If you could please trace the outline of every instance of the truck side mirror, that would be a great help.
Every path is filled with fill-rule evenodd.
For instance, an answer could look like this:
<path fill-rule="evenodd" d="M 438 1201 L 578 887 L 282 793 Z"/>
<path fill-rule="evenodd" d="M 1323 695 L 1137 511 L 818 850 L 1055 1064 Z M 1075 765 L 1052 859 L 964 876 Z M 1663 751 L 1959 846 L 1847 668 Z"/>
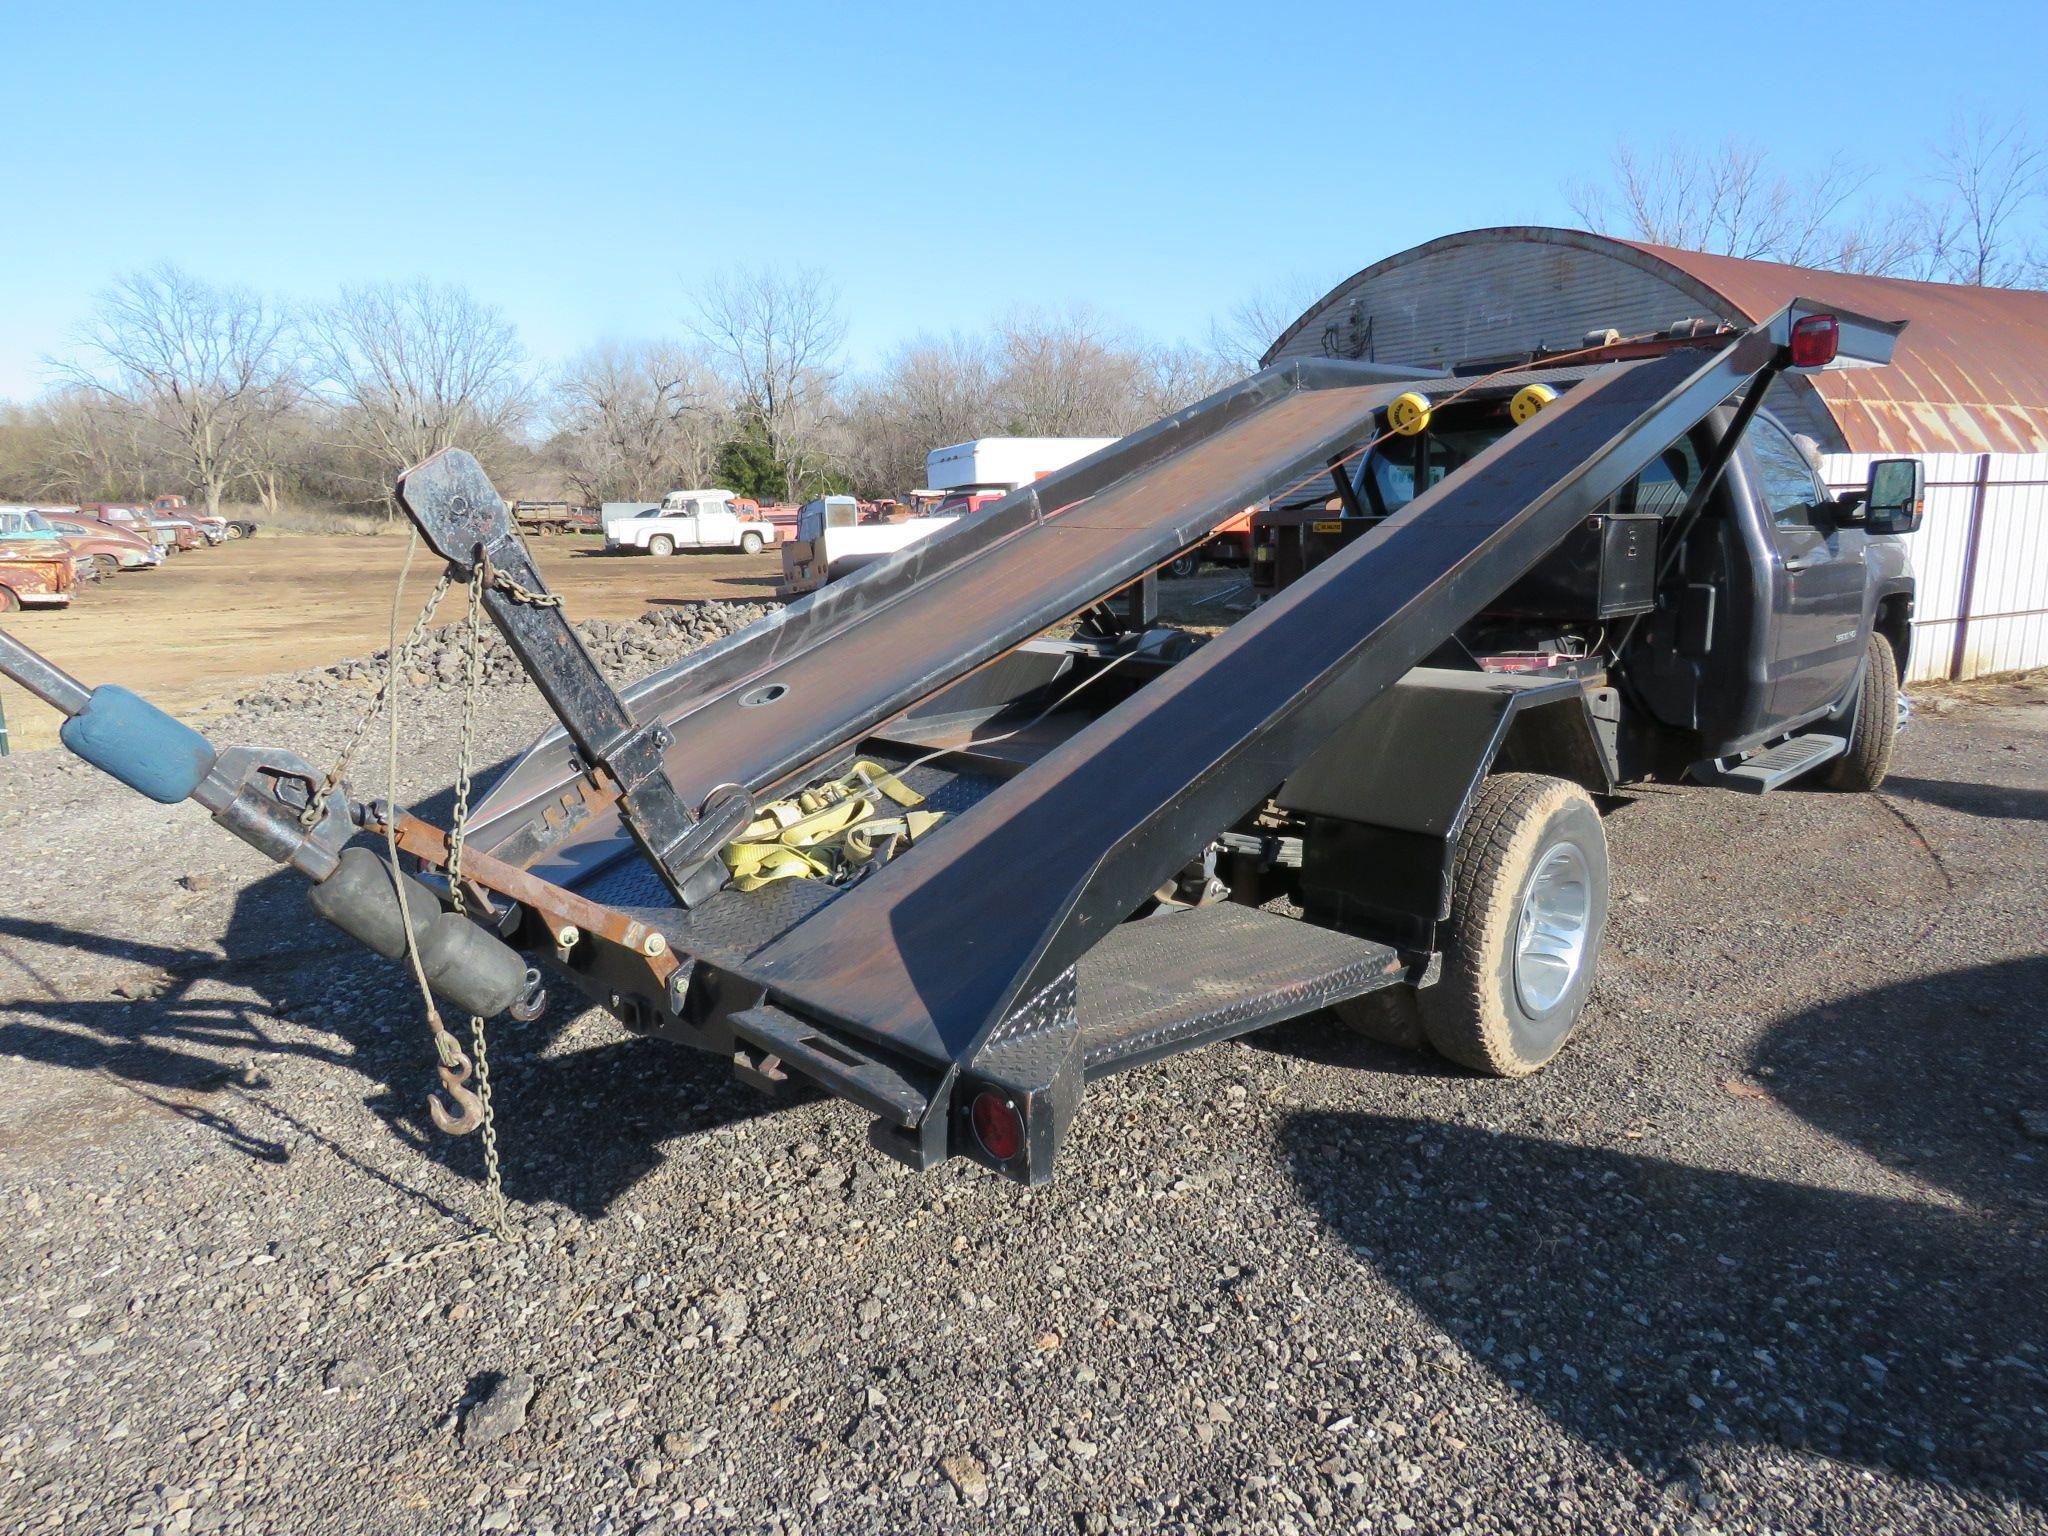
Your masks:
<path fill-rule="evenodd" d="M 1917 457 L 1875 460 L 1870 466 L 1864 500 L 1864 518 L 1867 531 L 1872 534 L 1909 534 L 1920 528 L 1924 507 L 1924 465 Z"/>

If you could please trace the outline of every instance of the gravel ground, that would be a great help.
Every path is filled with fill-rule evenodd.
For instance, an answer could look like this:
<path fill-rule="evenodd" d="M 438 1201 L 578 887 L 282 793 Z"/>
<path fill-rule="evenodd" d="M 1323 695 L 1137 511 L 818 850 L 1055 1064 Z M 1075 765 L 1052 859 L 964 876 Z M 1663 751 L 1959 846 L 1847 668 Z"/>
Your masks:
<path fill-rule="evenodd" d="M 496 1027 L 492 1056 L 520 1241 L 364 1282 L 379 1260 L 461 1232 L 478 1205 L 479 1148 L 426 1125 L 429 1052 L 403 975 L 308 919 L 297 885 L 185 807 L 154 807 L 58 753 L 0 763 L 0 1531 L 272 1532 L 1057 1531 L 2040 1531 L 2048 1498 L 2048 1346 L 2042 1260 L 2048 1209 L 2048 1070 L 2039 1047 L 2048 973 L 2048 688 L 2035 683 L 1925 699 L 1883 797 L 1652 790 L 1611 817 L 1618 900 L 1605 976 L 1583 1038 L 1535 1081 L 1494 1083 L 1344 1036 L 1323 1016 L 1096 1085 L 1054 1187 L 1030 1193 L 960 1165 L 918 1178 L 866 1149 L 862 1115 L 828 1101 L 766 1102 L 711 1060 L 627 1036 L 595 1011 Z M 344 667 L 225 702 L 212 734 L 331 756 L 368 688 Z M 405 796 L 432 803 L 451 778 L 455 729 L 438 653 L 420 671 L 442 693 L 408 717 Z M 599 637 L 614 666 L 633 673 L 724 626 L 706 609 Z M 529 694 L 494 686 L 482 741 L 494 759 L 520 747 L 544 720 Z"/>

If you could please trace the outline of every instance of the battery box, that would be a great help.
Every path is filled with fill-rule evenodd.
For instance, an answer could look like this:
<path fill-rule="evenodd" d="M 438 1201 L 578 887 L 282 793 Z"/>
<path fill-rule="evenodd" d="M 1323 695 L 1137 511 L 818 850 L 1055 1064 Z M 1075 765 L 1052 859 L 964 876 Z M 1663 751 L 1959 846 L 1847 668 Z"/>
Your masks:
<path fill-rule="evenodd" d="M 1649 612 L 1654 607 L 1660 513 L 1596 513 L 1585 518 L 1555 550 L 1488 606 L 1488 613 L 1558 619 L 1610 619 Z"/>

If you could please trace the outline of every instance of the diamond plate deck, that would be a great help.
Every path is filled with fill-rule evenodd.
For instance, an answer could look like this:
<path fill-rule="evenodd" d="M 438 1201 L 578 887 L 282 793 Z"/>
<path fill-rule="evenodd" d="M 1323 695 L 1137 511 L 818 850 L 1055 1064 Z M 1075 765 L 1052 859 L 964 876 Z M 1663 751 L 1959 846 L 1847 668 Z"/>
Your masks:
<path fill-rule="evenodd" d="M 1123 924 L 1083 957 L 1076 966 L 1085 1071 L 1091 1078 L 1146 1063 L 1195 1045 L 1239 1035 L 1399 981 L 1404 967 L 1392 948 L 1263 910 L 1230 903 Z"/>

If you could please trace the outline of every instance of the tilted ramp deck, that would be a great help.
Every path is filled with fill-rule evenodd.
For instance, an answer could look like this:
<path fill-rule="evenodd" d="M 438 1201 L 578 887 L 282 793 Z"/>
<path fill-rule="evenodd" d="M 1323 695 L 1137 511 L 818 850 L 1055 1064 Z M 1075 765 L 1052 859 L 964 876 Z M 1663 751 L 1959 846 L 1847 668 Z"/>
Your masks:
<path fill-rule="evenodd" d="M 1061 1134 L 1081 1077 L 1303 1012 L 1394 978 L 1399 962 L 1386 947 L 1243 907 L 1211 907 L 1127 924 L 1125 918 L 1215 836 L 1255 809 L 1326 740 L 1544 556 L 1670 444 L 1762 371 L 1782 367 L 1787 315 L 1735 337 L 1605 368 L 1199 650 L 967 806 L 909 853 L 843 890 L 800 881 L 747 896 L 726 892 L 693 910 L 629 903 L 676 946 L 759 990 L 759 1001 L 734 1016 L 735 1032 L 921 1136 L 927 1157 L 935 1144 L 929 1113 L 962 1073 L 1017 1094 L 1031 1116 L 1034 1174 Z M 1316 476 L 1334 455 L 1371 437 L 1378 411 L 1410 383 L 1327 362 L 1272 371 L 1110 449 L 893 559 L 833 586 L 631 691 L 629 703 L 674 732 L 666 767 L 689 804 L 735 781 L 763 799 L 835 761 L 887 719 L 1155 568 L 1234 512 Z M 600 816 L 541 854 L 534 872 L 623 902 L 635 854 L 614 820 Z M 484 837 L 511 837 L 574 771 L 562 744 L 542 742 L 480 807 Z M 1869 347 L 1888 356 L 1891 327 L 1869 326 Z"/>

